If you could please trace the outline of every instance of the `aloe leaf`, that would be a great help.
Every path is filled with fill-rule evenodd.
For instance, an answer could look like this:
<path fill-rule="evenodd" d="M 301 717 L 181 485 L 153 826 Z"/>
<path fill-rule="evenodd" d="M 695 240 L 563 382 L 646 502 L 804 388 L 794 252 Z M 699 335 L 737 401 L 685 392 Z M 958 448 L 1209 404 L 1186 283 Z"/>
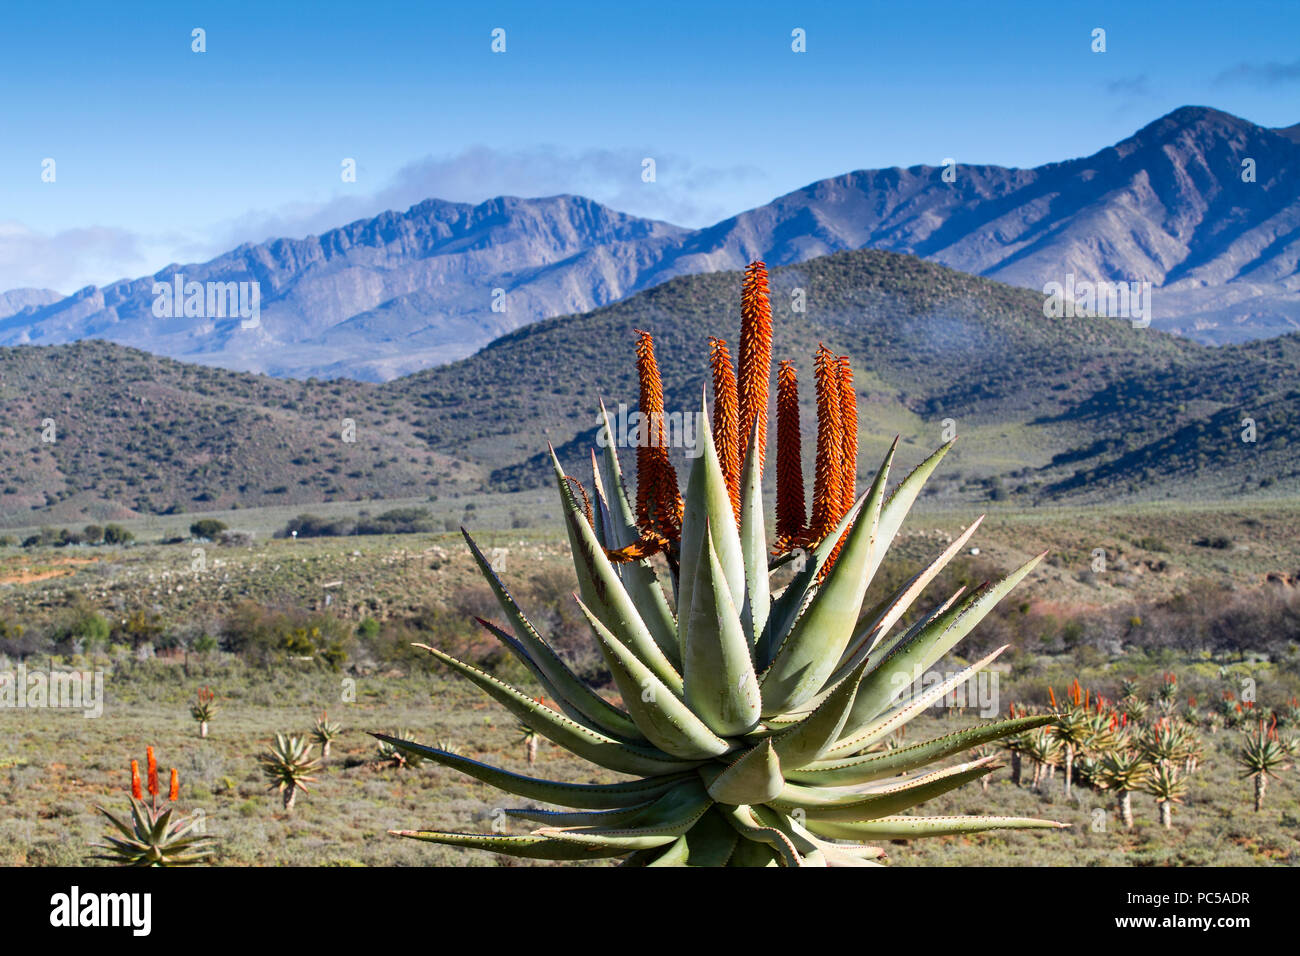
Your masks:
<path fill-rule="evenodd" d="M 743 735 L 758 724 L 761 698 L 751 654 L 751 645 L 736 609 L 707 525 L 701 543 L 706 553 L 698 566 L 683 654 L 684 697 L 691 711 L 717 735 Z"/>
<path fill-rule="evenodd" d="M 544 827 L 537 830 L 535 834 L 569 842 L 600 846 L 619 846 L 626 850 L 648 849 L 668 844 L 684 834 L 705 814 L 712 804 L 702 785 L 696 781 L 680 786 L 658 798 L 652 806 L 644 809 L 635 821 L 620 826 Z"/>
<path fill-rule="evenodd" d="M 788 783 L 780 796 L 769 802 L 771 806 L 785 810 L 802 809 L 808 821 L 817 820 L 862 821 L 894 814 L 918 805 L 961 786 L 993 770 L 994 756 L 958 765 L 927 774 L 865 794 L 848 791 L 827 791 Z"/>
<path fill-rule="evenodd" d="M 744 868 L 767 867 L 780 867 L 782 862 L 777 854 L 767 844 L 742 838 L 738 837 L 738 841 L 727 863 L 728 867 Z"/>
<path fill-rule="evenodd" d="M 617 566 L 617 571 L 656 644 L 675 668 L 681 666 L 676 622 L 653 566 L 647 558 Z M 603 493 L 607 511 L 607 530 L 614 548 L 623 548 L 638 542 L 640 534 L 625 488 L 607 413 L 601 402 L 602 424 L 608 439 L 595 474 L 598 489 Z"/>
<path fill-rule="evenodd" d="M 825 685 L 853 634 L 869 582 L 867 567 L 878 544 L 876 535 L 881 503 L 893 454 L 892 447 L 866 496 L 859 519 L 848 532 L 841 551 L 822 586 L 776 652 L 772 662 L 760 679 L 764 715 L 780 715 L 812 699 Z"/>
<path fill-rule="evenodd" d="M 933 664 L 968 634 L 999 601 L 1037 565 L 1044 554 L 1040 554 L 1011 573 L 996 585 L 978 590 L 933 620 L 913 636 L 894 645 L 868 674 L 859 690 L 849 722 L 850 727 L 859 726 L 882 711 Z"/>
<path fill-rule="evenodd" d="M 783 767 L 788 771 L 806 766 L 821 757 L 840 737 L 867 664 L 864 659 L 849 676 L 840 682 L 826 699 L 799 723 L 774 738 L 774 746 Z"/>
<path fill-rule="evenodd" d="M 737 831 L 741 839 L 732 858 L 746 859 L 752 855 L 763 856 L 748 848 L 743 849 L 746 842 L 751 841 L 765 845 L 775 856 L 779 865 L 796 867 L 804 865 L 802 859 L 788 836 L 775 827 L 768 825 L 758 818 L 751 806 L 720 806 L 724 819 Z M 753 863 L 744 863 L 740 865 L 762 865 Z"/>
<path fill-rule="evenodd" d="M 627 744 L 583 727 L 560 713 L 533 700 L 525 693 L 470 665 L 460 661 L 432 647 L 416 644 L 470 680 L 499 702 L 523 722 L 547 738 L 581 757 L 608 769 L 640 776 L 657 776 L 679 772 L 697 766 L 699 762 L 677 760 L 653 749 Z"/>
<path fill-rule="evenodd" d="M 463 848 L 480 849 L 522 858 L 557 860 L 578 860 L 620 856 L 626 851 L 620 848 L 588 846 L 554 840 L 538 835 L 517 836 L 431 831 L 404 830 L 400 831 L 389 831 L 392 835 Z"/>
<path fill-rule="evenodd" d="M 683 656 L 688 645 L 694 591 L 700 580 L 701 567 L 708 559 L 704 545 L 705 537 L 709 538 L 725 572 L 725 579 L 735 607 L 743 607 L 745 596 L 745 568 L 741 544 L 730 497 L 717 455 L 706 410 L 700 412 L 696 430 L 698 446 L 691 467 L 685 496 L 681 539 L 678 596 L 678 634 Z"/>
<path fill-rule="evenodd" d="M 652 635 L 608 558 L 568 487 L 563 470 L 552 448 L 551 453 L 553 467 L 560 492 L 580 592 L 587 605 L 609 630 L 627 648 L 677 694 L 681 693 L 681 678 Z"/>
<path fill-rule="evenodd" d="M 559 707 L 569 718 L 591 730 L 631 742 L 644 743 L 645 739 L 630 717 L 596 694 L 574 675 L 563 661 L 552 653 L 551 669 L 567 675 L 571 679 L 563 689 L 549 678 L 548 674 L 528 652 L 521 642 L 490 621 L 476 617 L 478 623 L 507 647 L 533 675 L 544 691 L 554 699 Z M 568 696 L 578 697 L 589 711 L 601 714 L 603 719 L 599 721 L 588 717 L 584 710 L 569 701 Z"/>
<path fill-rule="evenodd" d="M 687 837 L 683 835 L 675 839 L 672 843 L 661 849 L 648 851 L 650 854 L 659 853 L 644 863 L 645 867 L 674 867 L 687 865 L 689 858 L 689 845 L 687 841 Z"/>
<path fill-rule="evenodd" d="M 786 778 L 792 782 L 825 787 L 852 786 L 914 770 L 957 753 L 1053 722 L 1057 718 L 1050 714 L 987 723 L 910 746 L 887 751 L 831 760 L 818 761 L 793 770 L 787 768 Z"/>
<path fill-rule="evenodd" d="M 814 547 L 811 556 L 806 559 L 803 567 L 773 601 L 767 624 L 762 633 L 756 653 L 756 660 L 760 667 L 766 667 L 788 634 L 791 627 L 816 593 L 822 569 L 834 551 L 834 546 L 856 520 L 867 499 L 867 495 L 862 495 L 841 519 L 836 528 Z"/>
<path fill-rule="evenodd" d="M 638 740 L 642 736 L 628 716 L 589 688 L 554 651 L 531 623 L 467 531 L 462 528 L 462 534 L 480 571 L 486 579 L 515 634 L 516 641 L 512 642 L 498 628 L 486 622 L 482 622 L 516 654 L 570 717 L 579 721 L 578 714 L 607 734 Z"/>
<path fill-rule="evenodd" d="M 807 824 L 809 830 L 822 836 L 834 839 L 852 839 L 893 840 L 978 833 L 1001 829 L 1062 829 L 1069 825 L 1045 819 L 1001 816 L 887 816 L 868 821 L 852 822 L 810 819 Z"/>
<path fill-rule="evenodd" d="M 769 739 L 751 748 L 708 782 L 707 788 L 710 796 L 720 804 L 738 805 L 763 803 L 780 793 L 784 785 L 781 763 Z"/>
<path fill-rule="evenodd" d="M 875 650 L 886 635 L 932 581 L 961 550 L 982 522 L 984 515 L 980 517 L 963 532 L 930 564 L 911 578 L 877 613 L 868 619 L 846 651 L 839 670 L 847 671 Z"/>
<path fill-rule="evenodd" d="M 745 575 L 745 598 L 741 613 L 741 619 L 751 649 L 756 646 L 762 634 L 770 613 L 771 603 L 762 491 L 762 464 L 758 457 L 760 420 L 756 415 L 753 429 L 747 448 L 741 479 L 741 497 L 740 536 Z"/>
<path fill-rule="evenodd" d="M 636 656 L 615 637 L 579 598 L 578 605 L 590 624 L 632 719 L 648 740 L 665 753 L 690 760 L 716 757 L 730 750 L 732 745 L 717 735 Z"/>
<path fill-rule="evenodd" d="M 710 809 L 700 819 L 684 836 L 688 848 L 687 865 L 698 867 L 718 867 L 726 865 L 733 854 L 740 837 L 716 809 Z"/>
<path fill-rule="evenodd" d="M 377 738 L 386 741 L 397 747 L 458 771 L 508 793 L 561 806 L 588 809 L 612 809 L 645 802 L 661 795 L 690 777 L 685 773 L 608 784 L 575 784 L 525 776 L 504 770 L 460 755 L 382 734 L 373 734 Z"/>
<path fill-rule="evenodd" d="M 591 448 L 591 463 L 593 479 L 592 506 L 593 523 L 596 536 L 601 545 L 608 550 L 617 548 L 605 493 L 595 450 Z M 619 568 L 615 568 L 621 579 L 623 576 Z"/>
<path fill-rule="evenodd" d="M 1009 645 L 1004 645 L 955 674 L 919 692 L 905 703 L 880 717 L 869 719 L 866 724 L 853 729 L 852 723 L 846 723 L 846 735 L 826 752 L 825 756 L 834 759 L 848 756 L 857 753 L 879 741 L 912 719 L 952 690 L 969 680 L 1004 652 Z M 922 675 L 900 676 L 900 693 Z M 858 706 L 855 698 L 854 712 Z M 851 712 L 850 721 L 855 718 Z"/>
<path fill-rule="evenodd" d="M 873 555 L 869 575 L 874 575 L 928 478 L 956 441 L 955 438 L 940 447 L 908 474 L 885 502 L 881 510 L 879 529 L 881 545 Z"/>
<path fill-rule="evenodd" d="M 643 816 L 645 811 L 653 805 L 652 799 L 629 806 L 595 811 L 560 811 L 535 808 L 506 808 L 504 812 L 509 817 L 543 824 L 549 827 L 594 826 L 607 827 L 617 827 L 632 824 Z"/>

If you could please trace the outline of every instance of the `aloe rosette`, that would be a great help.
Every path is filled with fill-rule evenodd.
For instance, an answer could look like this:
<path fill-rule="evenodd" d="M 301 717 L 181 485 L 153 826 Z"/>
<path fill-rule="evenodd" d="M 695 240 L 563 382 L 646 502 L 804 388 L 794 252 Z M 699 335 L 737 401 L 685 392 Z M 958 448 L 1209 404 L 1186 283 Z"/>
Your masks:
<path fill-rule="evenodd" d="M 701 407 L 698 449 L 681 499 L 652 458 L 638 460 L 638 500 L 633 510 L 613 441 L 593 461 L 593 494 L 587 496 L 551 455 L 579 587 L 575 596 L 622 697 L 619 707 L 578 678 L 530 621 L 467 532 L 469 549 L 499 602 L 507 626 L 482 622 L 520 660 L 556 707 L 434 647 L 424 649 L 496 700 L 534 731 L 596 766 L 631 777 L 615 783 L 570 783 L 526 776 L 387 734 L 379 739 L 525 799 L 566 809 L 516 808 L 508 816 L 534 825 L 522 834 L 405 830 L 397 836 L 548 861 L 623 858 L 626 865 L 874 865 L 884 854 L 872 842 L 971 833 L 1004 828 L 1058 828 L 1055 821 L 1003 816 L 918 816 L 905 812 L 994 770 L 994 755 L 945 763 L 973 748 L 1050 724 L 1057 716 L 1045 714 L 989 722 L 905 747 L 883 748 L 899 728 L 996 660 L 1004 646 L 940 682 L 918 681 L 1039 563 L 1040 554 L 996 583 L 953 595 L 903 629 L 896 627 L 926 588 L 974 534 L 978 520 L 896 592 L 869 607 L 867 591 L 910 507 L 951 444 L 939 448 L 887 495 L 892 448 L 864 494 L 852 499 L 854 441 L 832 427 L 820 429 L 814 515 L 839 519 L 815 541 L 804 521 L 788 519 L 789 461 L 778 461 L 778 513 L 788 515 L 775 560 L 770 559 L 760 492 L 765 416 L 744 422 L 721 407 L 711 428 Z M 749 269 L 742 315 L 740 390 L 766 383 L 769 367 L 752 356 L 770 346 L 765 286 L 754 295 Z M 642 411 L 662 393 L 653 359 L 641 349 Z M 656 550 L 665 552 L 677 613 L 649 557 Z M 772 575 L 794 555 L 804 559 L 778 573 L 794 576 L 779 590 Z M 819 412 L 841 400 L 819 383 Z M 778 460 L 791 451 L 782 449 L 782 402 L 778 399 Z M 743 428 L 748 441 L 737 443 L 735 433 L 714 436 L 722 428 Z M 720 390 L 714 400 L 735 409 L 735 397 Z M 766 407 L 765 392 L 738 407 Z"/>

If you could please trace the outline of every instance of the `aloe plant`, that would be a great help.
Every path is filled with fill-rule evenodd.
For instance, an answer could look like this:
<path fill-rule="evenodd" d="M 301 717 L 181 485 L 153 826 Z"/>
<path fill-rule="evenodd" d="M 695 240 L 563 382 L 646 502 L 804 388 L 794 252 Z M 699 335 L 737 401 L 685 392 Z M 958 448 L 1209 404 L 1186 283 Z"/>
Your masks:
<path fill-rule="evenodd" d="M 1168 763 L 1158 763 L 1151 767 L 1143 779 L 1142 788 L 1145 792 L 1154 797 L 1158 806 L 1161 823 L 1166 829 L 1172 828 L 1172 811 L 1174 803 L 1180 803 L 1187 790 L 1186 779 Z"/>
<path fill-rule="evenodd" d="M 378 755 L 381 761 L 391 763 L 395 769 L 402 769 L 419 766 L 422 762 L 423 758 L 420 753 L 407 750 L 394 745 L 394 741 L 414 742 L 415 738 L 414 732 L 405 728 L 393 729 L 386 735 L 375 734 L 378 741 L 377 746 Z"/>
<path fill-rule="evenodd" d="M 298 791 L 310 792 L 306 784 L 317 779 L 309 775 L 318 768 L 319 762 L 311 756 L 312 744 L 297 736 L 277 733 L 271 747 L 260 755 L 259 760 L 264 774 L 270 781 L 270 789 L 279 791 L 282 796 L 283 806 L 286 812 L 293 813 Z"/>
<path fill-rule="evenodd" d="M 141 867 L 168 867 L 194 865 L 205 861 L 212 853 L 216 841 L 195 831 L 204 817 L 197 811 L 187 816 L 174 816 L 179 792 L 178 772 L 172 768 L 166 802 L 160 803 L 160 788 L 153 746 L 147 749 L 147 789 L 151 799 L 147 804 L 143 798 L 138 762 L 131 761 L 130 819 L 117 817 L 101 806 L 95 807 L 112 825 L 116 832 L 104 835 L 105 843 L 91 845 L 107 852 L 91 856 L 124 866 Z"/>
<path fill-rule="evenodd" d="M 1241 778 L 1254 780 L 1254 811 L 1261 812 L 1264 801 L 1268 778 L 1287 768 L 1286 761 L 1290 755 L 1290 748 L 1280 741 L 1275 727 L 1266 730 L 1261 720 L 1256 731 L 1246 735 L 1236 760 L 1242 769 Z"/>
<path fill-rule="evenodd" d="M 1115 794 L 1118 813 L 1124 827 L 1131 829 L 1133 825 L 1131 793 L 1142 789 L 1151 767 L 1138 752 L 1131 750 L 1118 750 L 1102 756 L 1095 777 L 1098 786 Z"/>
<path fill-rule="evenodd" d="M 777 382 L 777 556 L 770 562 L 761 494 L 771 356 L 771 327 L 764 269 L 756 262 L 745 272 L 738 377 L 720 339 L 711 352 L 715 394 L 713 425 L 701 404 L 698 444 L 683 499 L 663 436 L 663 393 L 651 336 L 641 332 L 637 347 L 642 413 L 659 432 L 637 448 L 638 494 L 634 510 L 612 441 L 593 464 L 592 493 L 579 492 L 552 452 L 551 458 L 579 586 L 577 601 L 621 695 L 621 707 L 581 682 L 532 624 L 466 532 L 469 549 L 499 601 L 507 626 L 483 623 L 526 667 L 558 710 L 536 702 L 530 694 L 435 648 L 424 649 L 553 742 L 601 768 L 633 776 L 619 783 L 566 783 L 519 775 L 431 747 L 383 736 L 394 747 L 456 769 L 508 792 L 573 810 L 513 809 L 510 816 L 539 825 L 528 834 L 472 834 L 433 830 L 398 830 L 398 836 L 525 857 L 566 860 L 620 857 L 632 865 L 871 865 L 884 854 L 866 841 L 978 832 L 999 828 L 1057 828 L 1054 821 L 993 816 L 911 816 L 902 813 L 994 770 L 994 756 L 940 766 L 939 760 L 1047 723 L 1050 715 L 998 721 L 892 750 L 871 749 L 999 656 L 1003 647 L 933 687 L 908 690 L 1042 559 L 1040 554 L 996 584 L 946 598 L 907 629 L 894 629 L 924 589 L 973 534 L 977 521 L 924 570 L 874 606 L 863 599 L 911 504 L 950 445 L 942 446 L 886 496 L 893 449 L 863 495 L 856 497 L 856 399 L 848 360 L 821 348 L 815 359 L 819 422 L 812 514 L 806 514 L 798 441 L 798 400 L 793 366 L 783 363 Z M 771 582 L 772 564 L 786 565 L 797 547 L 806 558 L 782 590 Z M 650 557 L 662 552 L 676 599 L 675 615 Z"/>
<path fill-rule="evenodd" d="M 329 721 L 327 711 L 322 711 L 321 715 L 315 721 L 311 734 L 315 741 L 321 745 L 321 761 L 329 760 L 332 741 L 342 733 L 340 723 Z"/>
<path fill-rule="evenodd" d="M 218 709 L 215 700 L 215 694 L 210 688 L 205 687 L 197 691 L 195 703 L 190 708 L 191 716 L 199 725 L 199 735 L 202 740 L 208 737 L 209 723 L 215 715 Z"/>
<path fill-rule="evenodd" d="M 1077 706 L 1068 708 L 1058 716 L 1051 726 L 1052 735 L 1061 743 L 1063 759 L 1064 795 L 1067 801 L 1071 799 L 1075 756 L 1092 736 L 1092 729 L 1087 714 Z"/>

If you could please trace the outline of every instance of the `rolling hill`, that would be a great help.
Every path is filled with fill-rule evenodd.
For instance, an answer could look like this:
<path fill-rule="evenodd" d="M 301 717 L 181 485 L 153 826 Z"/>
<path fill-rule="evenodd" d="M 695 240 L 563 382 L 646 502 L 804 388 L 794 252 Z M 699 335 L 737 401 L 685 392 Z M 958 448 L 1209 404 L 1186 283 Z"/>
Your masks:
<path fill-rule="evenodd" d="M 0 431 L 0 520 L 8 527 L 148 513 L 420 495 L 430 492 L 523 488 L 548 481 L 543 450 L 552 441 L 573 473 L 582 475 L 596 432 L 596 399 L 635 406 L 634 328 L 655 332 L 669 411 L 692 409 L 707 378 L 707 335 L 735 338 L 739 320 L 739 274 L 686 275 L 598 310 L 538 322 L 507 334 L 470 358 L 382 384 L 337 380 L 291 381 L 184 364 L 104 342 L 0 349 L 0 397 L 9 413 Z M 1291 444 L 1300 433 L 1300 335 L 1217 348 L 1107 317 L 1044 318 L 1043 296 L 892 252 L 843 252 L 772 270 L 776 357 L 794 359 L 804 385 L 806 439 L 812 449 L 811 354 L 818 340 L 855 359 L 864 474 L 895 433 L 904 436 L 899 465 L 910 466 L 940 442 L 947 418 L 962 438 L 934 485 L 934 502 L 996 499 L 1022 504 L 1295 494 L 1300 488 L 1300 467 Z M 1241 441 L 1245 418 L 1255 420 L 1255 442 Z M 53 420 L 55 442 L 41 441 L 47 418 Z M 345 441 L 345 418 L 354 422 L 355 441 Z M 799 289 L 806 311 L 793 310 Z"/>

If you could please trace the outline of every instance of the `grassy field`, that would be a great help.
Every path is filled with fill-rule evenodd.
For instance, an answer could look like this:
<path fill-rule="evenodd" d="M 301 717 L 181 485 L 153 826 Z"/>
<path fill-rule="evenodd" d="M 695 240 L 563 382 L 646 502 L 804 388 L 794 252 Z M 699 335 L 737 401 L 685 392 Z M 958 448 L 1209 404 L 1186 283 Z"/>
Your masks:
<path fill-rule="evenodd" d="M 73 865 L 83 863 L 105 825 L 92 808 L 126 809 L 130 759 L 143 760 L 146 745 L 154 744 L 163 770 L 175 765 L 181 774 L 183 810 L 203 809 L 207 831 L 221 841 L 215 862 L 224 865 L 526 865 L 520 861 L 391 837 L 388 829 L 490 830 L 498 808 L 525 805 L 452 771 L 431 765 L 402 769 L 380 764 L 370 731 L 406 726 L 424 743 L 454 743 L 468 756 L 523 773 L 529 770 L 514 720 L 491 701 L 442 674 L 394 673 L 356 680 L 355 703 L 343 703 L 341 676 L 316 673 L 260 673 L 232 663 L 192 667 L 188 678 L 174 661 L 127 665 L 108 676 L 105 715 L 95 720 L 67 711 L 0 711 L 4 742 L 0 757 L 5 806 L 0 818 L 0 865 Z M 886 848 L 893 865 L 1255 865 L 1300 863 L 1300 793 L 1293 772 L 1272 780 L 1263 812 L 1251 812 L 1251 783 L 1238 779 L 1233 759 L 1241 734 L 1222 730 L 1204 736 L 1207 754 L 1169 831 L 1160 827 L 1153 799 L 1134 795 L 1134 830 L 1121 828 L 1110 797 L 1079 787 L 1070 803 L 1063 799 L 1060 774 L 1040 792 L 1011 784 L 1008 769 L 996 770 L 986 791 L 976 782 L 925 806 L 932 813 L 987 813 L 1046 816 L 1072 825 L 1068 830 L 891 843 Z M 275 731 L 306 732 L 320 709 L 345 728 L 311 790 L 288 816 L 259 775 L 255 757 Z M 582 782 L 611 779 L 543 741 L 535 775 Z M 211 684 L 222 699 L 208 739 L 200 740 L 188 713 L 188 699 L 203 684 Z M 909 742 L 946 733 L 975 719 L 935 711 L 909 726 Z M 1040 691 L 1044 678 L 1006 681 L 1003 698 Z M 1113 682 L 1122 664 L 1090 677 Z M 526 833 L 526 824 L 512 823 L 505 832 Z"/>
<path fill-rule="evenodd" d="M 0 709 L 0 864 L 80 864 L 104 829 L 94 805 L 125 809 L 129 762 L 154 744 L 162 766 L 180 770 L 183 808 L 203 809 L 225 865 L 503 865 L 507 859 L 392 838 L 393 828 L 486 829 L 505 800 L 490 788 L 431 764 L 400 770 L 380 764 L 370 732 L 409 727 L 422 743 L 453 743 L 469 756 L 519 771 L 527 769 L 517 724 L 501 707 L 411 655 L 395 655 L 397 637 L 387 645 L 359 645 L 338 673 L 310 662 L 255 667 L 224 652 L 182 655 L 178 644 L 156 658 L 110 641 L 93 660 L 70 652 L 54 663 L 106 668 L 105 713 L 94 720 L 69 711 Z M 1280 706 L 1300 689 L 1293 658 L 1242 653 L 1216 659 L 1166 646 L 1107 655 L 1089 647 L 1061 653 L 1040 649 L 1036 627 L 1060 629 L 1064 613 L 1086 620 L 1215 585 L 1244 597 L 1294 591 L 1300 560 L 1300 502 L 1186 505 L 1148 504 L 1114 509 L 991 509 L 975 539 L 981 552 L 958 559 L 961 576 L 1005 569 L 1042 549 L 1053 553 L 1022 589 L 1018 643 L 1001 678 L 999 712 L 1012 700 L 1043 706 L 1049 684 L 1060 692 L 1074 676 L 1112 697 L 1124 676 L 1152 682 L 1169 669 L 1205 702 L 1251 678 L 1265 706 Z M 11 548 L 0 551 L 0 622 L 41 630 L 77 608 L 91 608 L 116 623 L 139 609 L 157 617 L 162 635 L 217 633 L 224 616 L 246 603 L 335 616 L 353 627 L 370 618 L 387 625 L 436 608 L 461 629 L 397 636 L 432 641 L 471 633 L 464 607 L 488 600 L 457 533 L 290 539 L 269 537 L 300 509 L 273 508 L 217 513 L 233 528 L 254 533 L 253 543 L 231 547 L 159 541 L 183 534 L 193 514 L 130 523 L 140 542 L 130 547 Z M 1110 798 L 1083 788 L 1070 804 L 1063 800 L 1059 775 L 1042 793 L 1011 785 L 1006 768 L 995 773 L 986 792 L 976 783 L 927 805 L 927 812 L 1044 815 L 1072 824 L 1070 830 L 889 845 L 895 865 L 953 864 L 1244 865 L 1300 862 L 1300 804 L 1292 771 L 1272 782 L 1264 812 L 1252 814 L 1250 783 L 1238 779 L 1233 760 L 1240 733 L 1204 734 L 1207 755 L 1169 832 L 1160 827 L 1152 798 L 1135 794 L 1136 829 L 1118 827 Z M 523 493 L 430 503 L 436 519 L 471 525 L 484 548 L 502 548 L 507 578 L 531 598 L 567 596 L 572 571 L 546 495 Z M 259 778 L 256 755 L 276 732 L 305 732 L 324 708 L 345 727 L 331 758 L 291 817 Z M 885 565 L 907 569 L 936 552 L 975 515 L 929 501 L 910 518 Z M 537 775 L 579 782 L 597 780 L 591 768 L 543 741 Z M 221 706 L 208 740 L 199 740 L 187 706 L 204 684 L 215 688 Z M 974 718 L 933 711 L 909 727 L 909 741 L 946 732 Z M 357 513 L 356 503 L 310 509 L 328 516 Z M 498 661 L 502 676 L 528 687 L 525 676 Z M 28 669 L 49 667 L 48 651 L 27 658 Z M 1106 570 L 1093 570 L 1096 548 L 1106 550 Z M 195 547 L 205 548 L 203 570 L 192 568 Z"/>

